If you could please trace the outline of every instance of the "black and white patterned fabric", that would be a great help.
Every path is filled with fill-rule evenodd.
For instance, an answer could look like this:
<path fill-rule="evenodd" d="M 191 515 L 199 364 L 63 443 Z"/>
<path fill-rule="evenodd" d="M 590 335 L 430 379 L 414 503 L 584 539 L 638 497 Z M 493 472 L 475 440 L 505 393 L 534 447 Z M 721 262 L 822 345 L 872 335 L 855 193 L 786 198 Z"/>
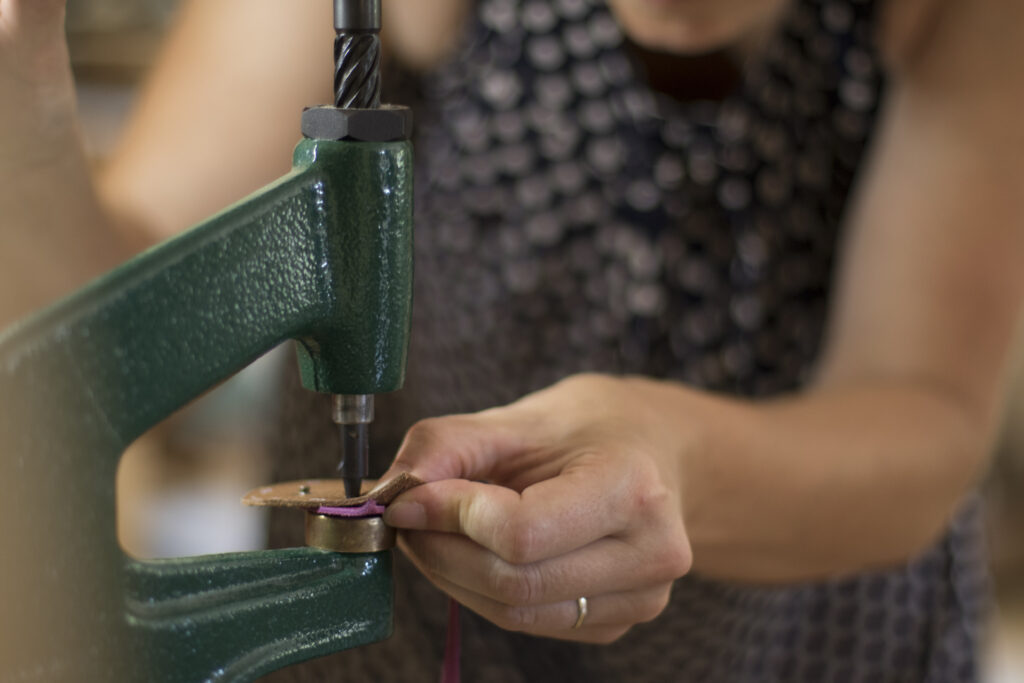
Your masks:
<path fill-rule="evenodd" d="M 417 295 L 408 388 L 380 401 L 373 439 L 383 469 L 408 425 L 422 417 L 483 409 L 506 403 L 576 372 L 638 373 L 752 398 L 798 390 L 813 366 L 820 346 L 840 226 L 875 123 L 885 84 L 874 45 L 875 0 L 797 0 L 763 54 L 744 66 L 742 84 L 718 102 L 676 102 L 649 89 L 609 9 L 597 0 L 481 0 L 458 57 L 418 84 Z M 469 614 L 464 631 L 465 680 L 534 683 L 545 681 L 938 682 L 976 680 L 976 653 L 986 588 L 976 506 L 967 505 L 940 543 L 904 567 L 829 582 L 770 588 L 731 585 L 692 575 L 678 582 L 667 612 L 608 647 L 582 646 L 506 633 Z M 399 565 L 396 636 L 390 641 L 278 673 L 273 680 L 432 681 L 440 669 L 445 599 L 404 563 Z M 329 474 L 336 462 L 337 444 L 326 404 L 296 391 L 283 411 L 278 480 Z M 277 543 L 301 543 L 296 520 L 276 519 L 272 535 Z"/>

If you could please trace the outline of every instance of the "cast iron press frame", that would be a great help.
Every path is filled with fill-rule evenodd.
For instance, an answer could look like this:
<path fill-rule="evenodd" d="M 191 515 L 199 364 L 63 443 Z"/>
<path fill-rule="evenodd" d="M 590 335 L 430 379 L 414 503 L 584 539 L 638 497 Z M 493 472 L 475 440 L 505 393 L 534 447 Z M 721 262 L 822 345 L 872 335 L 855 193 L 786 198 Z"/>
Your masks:
<path fill-rule="evenodd" d="M 184 235 L 141 255 L 62 302 L 0 336 L 0 512 L 4 547 L 0 557 L 0 681 L 246 681 L 288 664 L 387 638 L 393 626 L 391 552 L 345 555 L 306 548 L 147 562 L 127 558 L 117 543 L 115 521 L 115 476 L 119 459 L 130 444 L 169 415 L 285 340 L 296 339 L 305 387 L 332 394 L 375 394 L 399 389 L 404 379 L 412 296 L 412 159 L 407 110 L 391 109 L 389 122 L 366 134 L 394 141 L 305 140 L 297 146 L 292 173 Z M 325 129 L 306 117 L 306 135 Z"/>

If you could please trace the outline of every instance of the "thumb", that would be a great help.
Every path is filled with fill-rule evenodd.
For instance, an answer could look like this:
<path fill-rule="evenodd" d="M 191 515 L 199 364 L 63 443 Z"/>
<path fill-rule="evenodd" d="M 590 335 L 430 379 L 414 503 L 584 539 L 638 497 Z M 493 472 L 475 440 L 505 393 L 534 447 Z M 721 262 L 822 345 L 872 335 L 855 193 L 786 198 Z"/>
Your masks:
<path fill-rule="evenodd" d="M 394 462 L 382 478 L 384 482 L 403 473 L 409 473 L 426 482 L 448 479 L 482 480 L 495 478 L 508 463 L 508 459 L 530 450 L 536 441 L 536 432 L 539 421 L 536 415 L 517 404 L 471 414 L 428 419 L 417 423 L 408 431 Z"/>

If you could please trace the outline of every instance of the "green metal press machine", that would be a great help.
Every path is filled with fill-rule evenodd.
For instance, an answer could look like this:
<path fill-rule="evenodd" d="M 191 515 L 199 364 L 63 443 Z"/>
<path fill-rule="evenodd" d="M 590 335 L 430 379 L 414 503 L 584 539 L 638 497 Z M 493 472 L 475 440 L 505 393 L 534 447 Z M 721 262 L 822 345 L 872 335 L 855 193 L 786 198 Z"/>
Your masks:
<path fill-rule="evenodd" d="M 0 681 L 245 681 L 295 662 L 387 638 L 392 630 L 392 580 L 390 550 L 343 553 L 307 548 L 143 562 L 124 556 L 115 530 L 115 476 L 119 459 L 132 442 L 181 407 L 287 339 L 296 339 L 304 385 L 311 390 L 336 395 L 336 418 L 345 433 L 343 480 L 350 491 L 365 476 L 366 424 L 372 417 L 372 395 L 399 389 L 403 383 L 412 301 L 412 157 L 409 110 L 379 105 L 380 0 L 335 0 L 337 106 L 307 109 L 292 172 L 261 191 L 166 244 L 150 250 L 49 309 L 0 334 L 0 496 Z"/>

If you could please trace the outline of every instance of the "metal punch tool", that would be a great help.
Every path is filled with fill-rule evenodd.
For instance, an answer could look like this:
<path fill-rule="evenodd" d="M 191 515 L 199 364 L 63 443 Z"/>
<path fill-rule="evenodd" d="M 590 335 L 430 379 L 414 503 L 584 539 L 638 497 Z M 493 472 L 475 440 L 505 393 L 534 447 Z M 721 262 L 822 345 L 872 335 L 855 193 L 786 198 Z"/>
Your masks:
<path fill-rule="evenodd" d="M 120 456 L 134 440 L 190 401 L 285 340 L 295 339 L 305 387 L 338 396 L 337 419 L 348 435 L 341 475 L 351 489 L 365 476 L 366 434 L 374 394 L 400 389 L 404 380 L 412 296 L 412 155 L 408 109 L 379 106 L 380 0 L 336 0 L 337 56 L 337 106 L 313 108 L 303 113 L 303 139 L 295 149 L 293 172 L 185 234 L 143 254 L 61 302 L 0 334 L 0 578 L 0 681 L 246 681 L 291 663 L 384 639 L 392 632 L 391 551 L 340 553 L 308 548 L 144 562 L 124 556 L 115 531 L 115 475 Z M 223 155 L 252 140 L 223 140 Z"/>

